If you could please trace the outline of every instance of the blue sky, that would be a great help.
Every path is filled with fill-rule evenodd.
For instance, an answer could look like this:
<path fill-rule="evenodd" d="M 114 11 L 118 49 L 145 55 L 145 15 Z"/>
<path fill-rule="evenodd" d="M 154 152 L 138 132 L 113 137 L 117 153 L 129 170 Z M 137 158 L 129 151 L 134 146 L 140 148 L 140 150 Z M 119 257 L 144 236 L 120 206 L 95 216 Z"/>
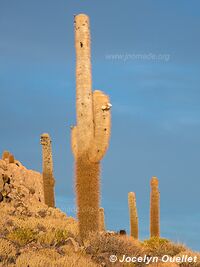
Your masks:
<path fill-rule="evenodd" d="M 200 24 L 200 1 L 172 0 L 166 1 L 150 0 L 104 1 L 32 0 L 0 0 L 0 95 L 1 99 L 0 112 L 1 116 L 0 133 L 0 152 L 6 149 L 10 150 L 26 167 L 41 171 L 42 166 L 39 139 L 41 133 L 48 132 L 52 135 L 56 183 L 56 192 L 57 204 L 70 215 L 74 215 L 75 196 L 74 192 L 73 159 L 70 147 L 70 125 L 75 123 L 75 61 L 73 19 L 74 14 L 85 13 L 90 16 L 91 23 L 92 47 L 93 88 L 102 90 L 109 94 L 113 105 L 112 112 L 112 135 L 109 150 L 102 163 L 102 205 L 105 209 L 107 227 L 114 230 L 129 229 L 127 195 L 130 190 L 136 192 L 140 223 L 140 235 L 143 240 L 149 236 L 149 184 L 151 176 L 158 176 L 160 181 L 161 201 L 161 231 L 163 236 L 186 244 L 196 250 L 200 250 L 200 210 L 199 206 L 200 170 L 199 166 L 200 150 L 200 56 L 199 48 L 200 42 L 199 28 Z M 139 55 L 150 56 L 168 55 L 168 60 L 135 58 Z M 121 55 L 122 59 L 112 59 L 107 56 Z"/>

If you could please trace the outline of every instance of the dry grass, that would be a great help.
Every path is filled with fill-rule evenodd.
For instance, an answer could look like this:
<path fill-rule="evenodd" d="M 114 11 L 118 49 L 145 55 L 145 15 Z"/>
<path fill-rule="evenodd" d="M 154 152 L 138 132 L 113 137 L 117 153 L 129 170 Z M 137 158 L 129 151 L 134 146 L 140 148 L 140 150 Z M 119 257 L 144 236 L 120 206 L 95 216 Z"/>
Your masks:
<path fill-rule="evenodd" d="M 95 264 L 88 256 L 80 253 L 71 253 L 68 255 L 61 255 L 58 253 L 53 249 L 40 249 L 42 250 L 33 251 L 29 251 L 26 253 L 24 253 L 17 258 L 16 265 L 18 267 L 27 267 L 25 266 L 34 267 L 85 267 L 97 267 L 100 265 Z"/>
<path fill-rule="evenodd" d="M 15 256 L 16 258 L 17 250 L 13 244 L 9 241 L 5 239 L 0 239 L 0 263 L 2 263 L 4 265 L 8 264 L 6 263 L 10 263 L 14 262 Z"/>
<path fill-rule="evenodd" d="M 151 264 L 147 266 L 149 267 L 178 267 L 180 266 L 174 263 L 155 263 L 157 264 Z"/>
<path fill-rule="evenodd" d="M 62 258 L 55 263 L 55 267 L 62 267 L 60 266 L 67 267 L 99 267 L 101 266 L 95 263 L 89 258 L 87 256 L 83 256 L 75 254 L 74 254 L 70 256 L 66 256 Z"/>
<path fill-rule="evenodd" d="M 193 257 L 197 256 L 197 262 L 190 263 L 190 266 L 193 267 L 200 267 L 200 253 L 198 252 L 193 252 L 189 250 L 185 250 L 187 251 L 182 252 L 175 256 L 180 257 L 182 257 L 184 255 L 188 255 L 190 258 L 190 256 Z M 188 263 L 183 263 L 179 266 L 184 267 L 188 267 Z"/>
<path fill-rule="evenodd" d="M 17 215 L 12 215 L 12 208 L 3 209 L 1 205 L 0 214 L 1 218 L 0 231 L 1 235 L 0 240 L 0 266 L 39 267 L 58 267 L 62 266 L 71 267 L 80 267 L 84 266 L 91 267 L 96 267 L 106 263 L 108 267 L 112 265 L 109 261 L 109 255 L 115 255 L 120 258 L 124 255 L 135 257 L 147 255 L 160 257 L 164 255 L 179 256 L 186 254 L 190 256 L 198 255 L 198 262 L 189 265 L 184 263 L 181 265 L 169 264 L 163 264 L 159 263 L 156 267 L 173 267 L 177 266 L 184 267 L 200 267 L 200 254 L 189 251 L 182 245 L 178 244 L 174 244 L 168 240 L 159 238 L 153 238 L 141 242 L 130 237 L 126 236 L 122 236 L 115 234 L 109 234 L 104 232 L 91 234 L 84 242 L 84 247 L 80 239 L 78 233 L 78 224 L 73 218 L 69 218 L 60 213 L 55 209 L 39 210 L 39 216 L 37 211 L 34 216 L 28 217 Z M 135 266 L 133 263 L 121 264 L 113 266 L 133 266 L 142 267 L 147 265 L 145 263 L 138 263 Z M 148 265 L 150 267 L 154 265 Z"/>

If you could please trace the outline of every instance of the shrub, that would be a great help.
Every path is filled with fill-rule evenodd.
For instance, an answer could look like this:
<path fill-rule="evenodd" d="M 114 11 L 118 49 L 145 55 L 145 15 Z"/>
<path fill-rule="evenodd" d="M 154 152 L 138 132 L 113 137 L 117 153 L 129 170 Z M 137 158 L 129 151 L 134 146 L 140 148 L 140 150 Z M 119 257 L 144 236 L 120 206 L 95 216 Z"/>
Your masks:
<path fill-rule="evenodd" d="M 95 255 L 99 253 L 109 253 L 115 255 L 121 255 L 126 254 L 124 255 L 140 256 L 144 255 L 140 242 L 130 237 L 126 236 L 114 235 L 110 235 L 106 233 L 98 233 L 94 234 L 91 234 L 87 240 L 88 250 L 89 253 Z"/>
<path fill-rule="evenodd" d="M 186 250 L 186 248 L 181 244 L 175 244 L 166 239 L 155 237 L 153 237 L 148 240 L 143 241 L 142 245 L 148 255 L 153 256 L 160 256 L 160 257 L 164 255 L 174 256 L 181 252 Z"/>
<path fill-rule="evenodd" d="M 7 238 L 17 243 L 21 246 L 25 245 L 36 239 L 36 234 L 32 229 L 28 228 L 17 228 L 15 229 L 7 235 Z"/>
<path fill-rule="evenodd" d="M 66 239 L 70 236 L 70 233 L 66 230 L 60 229 L 56 229 L 53 231 L 45 232 L 39 235 L 38 236 L 37 238 L 38 242 L 44 245 L 55 245 L 60 242 L 61 242 Z"/>

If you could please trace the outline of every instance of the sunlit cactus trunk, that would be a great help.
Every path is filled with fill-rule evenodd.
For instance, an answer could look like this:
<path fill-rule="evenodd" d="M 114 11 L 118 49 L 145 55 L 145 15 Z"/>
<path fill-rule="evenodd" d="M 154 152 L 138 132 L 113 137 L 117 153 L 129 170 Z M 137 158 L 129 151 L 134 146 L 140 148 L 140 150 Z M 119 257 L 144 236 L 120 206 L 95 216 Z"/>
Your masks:
<path fill-rule="evenodd" d="M 55 207 L 54 192 L 54 186 L 55 182 L 53 174 L 53 163 L 52 154 L 51 139 L 49 135 L 50 134 L 45 133 L 41 135 L 42 154 L 43 156 L 43 174 L 42 172 L 43 178 L 43 183 L 44 197 L 44 203 L 50 207 Z"/>
<path fill-rule="evenodd" d="M 76 177 L 76 187 L 77 203 L 79 227 L 80 234 L 83 239 L 90 232 L 95 231 L 99 231 L 99 215 L 100 193 L 100 161 L 104 156 L 109 144 L 110 130 L 110 108 L 109 97 L 100 91 L 96 91 L 92 92 L 91 56 L 90 47 L 90 28 L 88 15 L 80 14 L 74 17 L 75 35 L 76 59 L 76 103 L 77 125 L 72 130 L 72 148 L 75 159 Z"/>
<path fill-rule="evenodd" d="M 99 221 L 98 223 L 99 217 L 98 213 L 100 202 L 99 204 L 100 187 L 99 176 L 100 172 L 99 167 L 100 169 L 99 163 L 93 163 L 88 160 L 87 155 L 76 158 L 76 195 L 77 207 L 79 226 L 79 231 L 82 238 L 83 238 L 87 235 L 89 231 L 97 231 L 99 226 Z"/>
<path fill-rule="evenodd" d="M 100 207 L 102 208 L 99 208 L 99 231 L 106 231 L 105 219 L 104 208 Z"/>
<path fill-rule="evenodd" d="M 138 224 L 138 216 L 136 204 L 136 197 L 134 192 L 129 192 L 128 195 L 129 212 L 130 222 L 130 235 L 136 239 L 138 239 L 139 235 Z"/>
<path fill-rule="evenodd" d="M 151 182 L 151 187 L 150 206 L 150 236 L 153 237 L 160 237 L 160 194 L 158 186 L 159 186 L 159 182 L 157 177 L 152 177 Z"/>

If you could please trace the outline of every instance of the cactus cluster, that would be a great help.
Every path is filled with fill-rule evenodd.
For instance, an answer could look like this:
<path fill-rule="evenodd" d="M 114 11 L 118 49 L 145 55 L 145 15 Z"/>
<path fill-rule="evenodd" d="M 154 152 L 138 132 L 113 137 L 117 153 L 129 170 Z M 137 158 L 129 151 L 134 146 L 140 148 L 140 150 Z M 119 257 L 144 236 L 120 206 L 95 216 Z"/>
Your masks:
<path fill-rule="evenodd" d="M 111 129 L 111 114 L 110 110 L 111 106 L 109 97 L 100 90 L 92 91 L 92 85 L 90 41 L 90 25 L 88 16 L 84 14 L 75 15 L 74 21 L 75 37 L 76 59 L 76 126 L 71 126 L 71 142 L 72 150 L 75 160 L 75 167 L 77 211 L 79 226 L 79 232 L 82 240 L 91 232 L 106 231 L 104 209 L 100 207 L 100 162 L 108 149 Z M 49 134 L 45 133 L 41 135 L 40 141 L 42 146 L 43 164 L 43 171 L 42 173 L 43 181 L 44 203 L 50 207 L 55 207 L 54 190 L 54 186 L 55 182 L 53 172 L 53 165 L 51 141 Z M 150 237 L 160 237 L 160 195 L 158 187 L 159 183 L 157 177 L 152 177 L 151 182 L 150 213 Z M 130 225 L 130 235 L 137 240 L 139 235 L 138 216 L 136 202 L 136 197 L 134 192 L 128 192 L 128 198 Z M 9 192 L 9 187 L 10 179 L 6 173 L 0 174 L 0 202 L 7 197 L 6 192 Z M 6 172 L 6 164 L 14 163 L 20 167 L 20 162 L 16 161 L 13 155 L 8 151 L 4 151 L 0 163 L 0 167 Z"/>
<path fill-rule="evenodd" d="M 88 15 L 80 14 L 74 17 L 75 35 L 76 59 L 76 105 L 77 125 L 72 128 L 71 139 L 72 149 L 75 159 L 76 183 L 77 206 L 78 210 L 79 231 L 82 238 L 88 235 L 89 232 L 98 231 L 99 229 L 99 216 L 100 194 L 100 161 L 104 156 L 109 144 L 110 132 L 111 124 L 110 105 L 109 97 L 99 90 L 92 92 L 91 56 L 90 51 L 90 25 Z"/>
<path fill-rule="evenodd" d="M 9 152 L 10 151 L 5 150 L 4 152 L 3 150 L 2 159 L 2 160 L 6 161 L 8 163 L 15 163 L 15 159 L 14 155 Z"/>
<path fill-rule="evenodd" d="M 42 174 L 43 180 L 44 200 L 45 204 L 49 206 L 50 207 L 55 207 L 54 192 L 54 188 L 55 180 L 53 174 L 53 163 L 52 154 L 51 139 L 49 135 L 50 134 L 45 133 L 41 135 L 41 137 L 40 141 L 42 146 L 43 164 L 43 170 Z"/>
<path fill-rule="evenodd" d="M 158 186 L 159 186 L 159 181 L 157 177 L 152 177 L 151 179 L 151 183 L 150 206 L 150 237 L 160 237 L 160 194 Z M 129 191 L 128 196 L 129 211 L 130 223 L 130 234 L 133 238 L 138 239 L 138 234 L 139 236 L 138 229 L 138 217 L 136 204 L 136 200 L 135 193 Z"/>

